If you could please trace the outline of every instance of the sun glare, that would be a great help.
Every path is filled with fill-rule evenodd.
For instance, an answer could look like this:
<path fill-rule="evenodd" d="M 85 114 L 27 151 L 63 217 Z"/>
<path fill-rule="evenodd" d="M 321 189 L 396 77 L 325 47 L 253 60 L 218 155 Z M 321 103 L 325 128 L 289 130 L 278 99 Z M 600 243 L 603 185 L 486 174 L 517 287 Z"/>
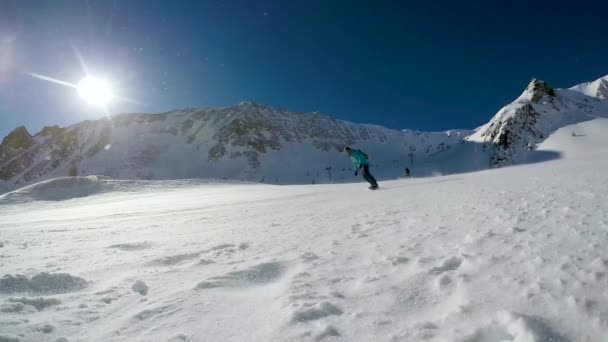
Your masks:
<path fill-rule="evenodd" d="M 91 105 L 96 106 L 104 106 L 108 104 L 111 100 L 113 98 L 113 94 L 110 85 L 106 81 L 90 76 L 86 76 L 77 84 L 76 88 L 81 98 L 86 102 Z"/>

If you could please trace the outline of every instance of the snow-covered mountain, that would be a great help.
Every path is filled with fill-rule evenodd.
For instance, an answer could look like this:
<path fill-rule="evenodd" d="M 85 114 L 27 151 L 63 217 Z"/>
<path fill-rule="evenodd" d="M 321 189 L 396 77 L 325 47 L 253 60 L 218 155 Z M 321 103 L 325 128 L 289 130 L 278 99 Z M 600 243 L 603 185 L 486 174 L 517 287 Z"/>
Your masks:
<path fill-rule="evenodd" d="M 533 79 L 522 94 L 515 101 L 501 109 L 492 119 L 489 123 L 477 129 L 466 141 L 482 144 L 483 151 L 488 154 L 490 166 L 501 166 L 529 161 L 531 156 L 539 143 L 543 141 L 552 133 L 561 127 L 589 120 L 598 117 L 608 117 L 608 101 L 602 100 L 602 92 L 588 92 L 588 85 L 599 81 L 566 89 L 555 89 L 551 87 L 544 81 Z"/>
<path fill-rule="evenodd" d="M 400 131 L 374 125 L 358 124 L 335 119 L 316 113 L 296 113 L 250 102 L 223 108 L 194 108 L 159 114 L 124 114 L 93 121 L 85 121 L 69 127 L 47 127 L 33 136 L 23 127 L 16 128 L 0 143 L 0 191 L 16 188 L 46 179 L 69 175 L 102 175 L 118 179 L 157 179 L 220 178 L 279 184 L 311 184 L 353 180 L 350 161 L 340 152 L 343 146 L 348 145 L 365 150 L 372 158 L 374 173 L 381 179 L 401 177 L 405 167 L 410 167 L 415 176 L 457 173 L 560 157 L 557 153 L 535 151 L 537 145 L 559 128 L 598 117 L 608 117 L 607 76 L 596 81 L 579 85 L 569 89 L 553 89 L 545 82 L 533 79 L 518 99 L 503 108 L 485 125 L 474 131 L 458 130 L 439 132 Z"/>
<path fill-rule="evenodd" d="M 251 102 L 244 102 L 238 105 L 225 108 L 189 109 L 160 114 L 123 114 L 95 121 L 86 121 L 67 128 L 48 127 L 33 136 L 23 127 L 17 128 L 5 138 L 0 146 L 0 178 L 13 186 L 21 186 L 45 179 L 62 176 L 95 174 L 121 179 L 148 179 L 223 178 L 270 183 L 325 183 L 331 181 L 342 181 L 352 176 L 351 164 L 341 151 L 344 145 L 348 145 L 363 149 L 371 155 L 380 177 L 395 177 L 401 174 L 405 166 L 434 154 L 448 150 L 472 132 L 461 129 L 445 132 L 427 132 L 391 130 L 380 126 L 357 124 L 330 118 L 317 113 L 303 114 L 273 108 Z"/>

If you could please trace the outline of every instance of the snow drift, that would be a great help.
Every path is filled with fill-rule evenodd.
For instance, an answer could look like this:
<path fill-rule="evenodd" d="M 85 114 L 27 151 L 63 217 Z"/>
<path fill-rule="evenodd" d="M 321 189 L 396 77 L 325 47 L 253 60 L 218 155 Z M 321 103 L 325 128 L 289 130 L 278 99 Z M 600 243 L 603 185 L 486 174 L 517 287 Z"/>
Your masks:
<path fill-rule="evenodd" d="M 116 189 L 116 185 L 107 177 L 93 176 L 88 176 L 84 177 L 65 177 L 52 179 L 40 182 L 0 196 L 0 204 L 19 203 L 36 200 L 51 201 L 59 201 L 88 196 L 110 191 Z"/>
<path fill-rule="evenodd" d="M 5 194 L 0 196 L 0 205 L 17 204 L 35 201 L 45 201 L 54 202 L 65 201 L 77 198 L 88 197 L 113 192 L 124 194 L 130 194 L 134 196 L 139 196 L 162 189 L 165 191 L 171 191 L 198 185 L 208 185 L 210 189 L 215 189 L 230 185 L 239 184 L 244 185 L 252 183 L 242 181 L 218 179 L 186 179 L 162 181 L 146 180 L 117 180 L 104 176 L 78 176 L 74 177 L 62 177 L 39 182 Z M 255 186 L 260 183 L 253 183 Z"/>

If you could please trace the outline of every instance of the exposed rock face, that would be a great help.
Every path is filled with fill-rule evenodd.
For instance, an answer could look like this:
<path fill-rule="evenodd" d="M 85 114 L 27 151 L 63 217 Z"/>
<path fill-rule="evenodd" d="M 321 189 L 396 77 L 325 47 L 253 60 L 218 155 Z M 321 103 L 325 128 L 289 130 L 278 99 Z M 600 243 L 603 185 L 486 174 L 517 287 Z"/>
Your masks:
<path fill-rule="evenodd" d="M 598 84 L 598 89 L 595 96 L 601 99 L 608 99 L 608 79 L 602 79 L 600 82 L 599 86 Z"/>
<path fill-rule="evenodd" d="M 22 126 L 17 128 L 7 135 L 2 141 L 0 145 L 0 160 L 6 160 L 11 159 L 17 156 L 25 151 L 35 144 L 34 140 L 25 127 Z"/>
<path fill-rule="evenodd" d="M 78 138 L 74 131 L 70 131 L 61 129 L 45 128 L 40 133 L 33 137 L 23 128 L 19 128 L 6 137 L 0 146 L 0 180 L 8 180 L 18 177 L 27 182 L 35 179 L 41 175 L 53 170 L 66 163 L 78 146 Z"/>
<path fill-rule="evenodd" d="M 521 149 L 532 146 L 528 144 L 544 140 L 544 136 L 536 126 L 540 119 L 540 115 L 529 102 L 518 108 L 506 110 L 503 115 L 497 115 L 490 123 L 488 129 L 483 132 L 482 137 L 485 137 L 485 146 L 488 148 L 494 148 L 494 152 L 490 155 L 490 162 L 492 166 L 502 166 L 511 162 L 514 154 Z"/>
<path fill-rule="evenodd" d="M 531 94 L 531 102 L 538 103 L 542 98 L 546 96 L 551 97 L 555 97 L 555 90 L 549 86 L 546 82 L 542 81 L 543 80 L 532 79 L 525 91 Z"/>

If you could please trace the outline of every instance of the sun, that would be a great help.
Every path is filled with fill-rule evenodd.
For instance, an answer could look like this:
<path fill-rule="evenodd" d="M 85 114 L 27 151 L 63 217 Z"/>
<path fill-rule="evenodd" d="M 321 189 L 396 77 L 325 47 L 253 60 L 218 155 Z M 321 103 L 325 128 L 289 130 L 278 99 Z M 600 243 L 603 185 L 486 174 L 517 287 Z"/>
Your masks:
<path fill-rule="evenodd" d="M 109 84 L 105 80 L 101 79 L 88 75 L 81 80 L 76 86 L 79 95 L 84 101 L 93 106 L 105 106 L 111 101 L 114 96 L 111 88 Z"/>

